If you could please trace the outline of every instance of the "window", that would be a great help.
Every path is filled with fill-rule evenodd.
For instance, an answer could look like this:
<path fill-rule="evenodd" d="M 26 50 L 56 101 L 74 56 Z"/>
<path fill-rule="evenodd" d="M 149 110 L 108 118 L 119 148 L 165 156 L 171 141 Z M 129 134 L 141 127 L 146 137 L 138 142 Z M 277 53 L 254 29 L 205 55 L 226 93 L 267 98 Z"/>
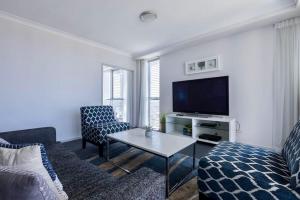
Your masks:
<path fill-rule="evenodd" d="M 159 129 L 159 125 L 160 105 L 160 63 L 159 59 L 154 59 L 156 60 L 149 61 L 149 125 L 154 129 L 158 130 Z"/>
<path fill-rule="evenodd" d="M 132 72 L 127 70 L 107 66 L 103 66 L 103 105 L 112 105 L 117 119 L 121 121 L 131 122 L 132 106 Z"/>
<path fill-rule="evenodd" d="M 116 114 L 116 117 L 121 121 L 125 121 L 124 101 L 123 90 L 124 90 L 122 82 L 123 76 L 123 74 L 121 70 L 112 70 L 112 96 L 110 105 L 112 105 Z"/>

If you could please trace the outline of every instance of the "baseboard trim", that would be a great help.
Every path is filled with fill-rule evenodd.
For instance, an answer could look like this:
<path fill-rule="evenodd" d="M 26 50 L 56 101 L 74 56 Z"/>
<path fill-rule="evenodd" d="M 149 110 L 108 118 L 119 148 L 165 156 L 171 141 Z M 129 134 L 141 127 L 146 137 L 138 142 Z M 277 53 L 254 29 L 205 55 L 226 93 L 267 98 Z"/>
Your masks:
<path fill-rule="evenodd" d="M 83 137 L 79 136 L 73 138 L 60 140 L 58 141 L 63 143 L 65 142 L 68 142 L 80 139 Z"/>

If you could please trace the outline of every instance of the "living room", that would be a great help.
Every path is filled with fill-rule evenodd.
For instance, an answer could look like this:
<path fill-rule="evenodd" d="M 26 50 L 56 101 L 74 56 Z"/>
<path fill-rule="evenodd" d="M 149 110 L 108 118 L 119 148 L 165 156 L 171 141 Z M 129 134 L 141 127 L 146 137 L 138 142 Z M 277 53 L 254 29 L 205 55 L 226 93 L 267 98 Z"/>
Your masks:
<path fill-rule="evenodd" d="M 0 93 L 0 184 L 0 199 L 165 199 L 175 200 L 182 199 L 300 199 L 300 147 L 299 143 L 300 135 L 300 98 L 300 3 L 296 0 L 233 0 L 222 2 L 215 0 L 169 1 L 68 1 L 64 0 L 36 1 L 0 0 Z"/>

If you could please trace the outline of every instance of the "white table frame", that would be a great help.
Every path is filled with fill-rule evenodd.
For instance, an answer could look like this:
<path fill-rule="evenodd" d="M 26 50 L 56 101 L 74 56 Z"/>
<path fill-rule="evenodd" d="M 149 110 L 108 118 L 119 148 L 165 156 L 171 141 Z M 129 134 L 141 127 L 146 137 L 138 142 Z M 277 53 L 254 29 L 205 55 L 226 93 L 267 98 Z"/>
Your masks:
<path fill-rule="evenodd" d="M 196 144 L 196 139 L 194 143 L 185 147 L 186 148 L 192 145 L 193 145 L 193 156 L 192 154 L 193 159 L 193 163 L 191 171 L 178 183 L 172 188 L 171 189 L 169 185 L 170 167 L 170 158 L 174 155 L 176 154 L 176 153 L 170 156 L 166 156 L 156 153 L 155 153 L 137 145 L 129 144 L 123 141 L 118 140 L 112 137 L 109 136 L 111 135 L 107 135 L 106 150 L 106 160 L 127 173 L 131 173 L 129 170 L 125 169 L 122 167 L 111 161 L 110 160 L 110 140 L 115 140 L 119 142 L 123 143 L 136 148 L 152 154 L 156 155 L 165 159 L 165 170 L 166 182 L 165 180 L 166 188 L 166 198 L 167 198 L 177 189 L 181 186 L 195 169 L 195 164 Z"/>

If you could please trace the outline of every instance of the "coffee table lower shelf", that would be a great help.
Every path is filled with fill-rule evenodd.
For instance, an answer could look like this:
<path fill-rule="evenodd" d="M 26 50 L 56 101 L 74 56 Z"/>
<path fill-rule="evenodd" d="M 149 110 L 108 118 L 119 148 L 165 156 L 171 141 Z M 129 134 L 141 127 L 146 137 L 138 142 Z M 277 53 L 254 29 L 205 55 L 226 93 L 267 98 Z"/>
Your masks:
<path fill-rule="evenodd" d="M 163 156 L 153 152 L 148 151 L 139 147 L 130 145 L 126 143 L 119 141 L 117 141 L 133 147 L 144 151 L 155 155 L 161 157 L 165 159 L 165 172 L 166 182 L 165 180 L 166 188 L 166 198 L 167 198 L 175 191 L 186 182 L 195 169 L 195 159 L 196 145 L 196 141 L 193 145 L 193 156 L 192 154 L 193 161 L 191 170 L 182 180 L 177 183 L 171 188 L 170 189 L 169 183 L 170 173 L 169 175 L 170 165 L 170 158 L 173 156 L 167 157 Z M 110 151 L 109 149 L 110 143 L 109 141 L 114 139 L 108 138 L 107 137 L 106 150 L 106 160 L 127 173 L 131 173 L 130 171 L 126 169 L 111 161 L 110 160 L 110 154 L 109 156 Z"/>

